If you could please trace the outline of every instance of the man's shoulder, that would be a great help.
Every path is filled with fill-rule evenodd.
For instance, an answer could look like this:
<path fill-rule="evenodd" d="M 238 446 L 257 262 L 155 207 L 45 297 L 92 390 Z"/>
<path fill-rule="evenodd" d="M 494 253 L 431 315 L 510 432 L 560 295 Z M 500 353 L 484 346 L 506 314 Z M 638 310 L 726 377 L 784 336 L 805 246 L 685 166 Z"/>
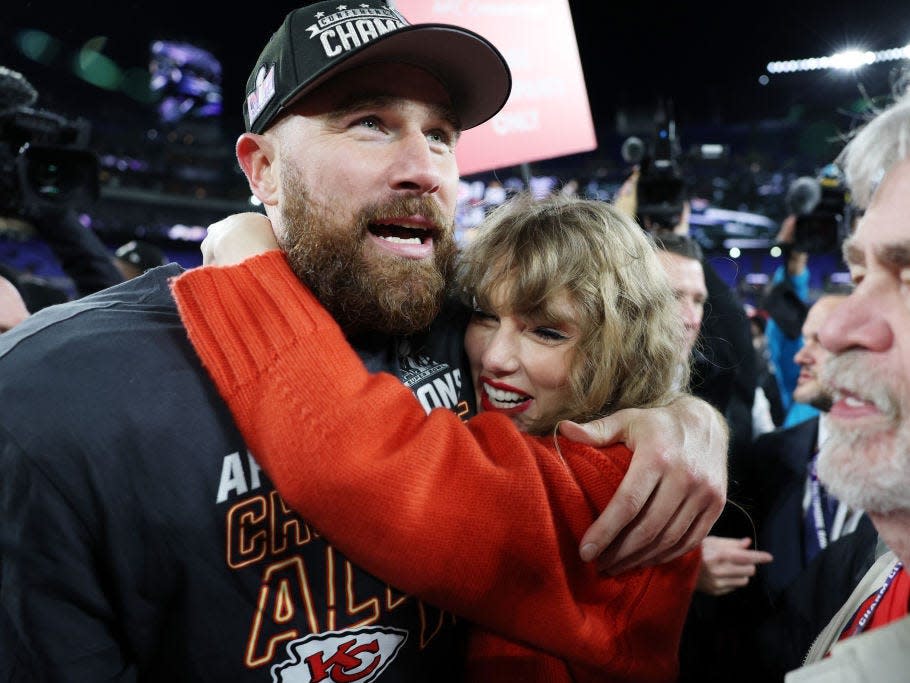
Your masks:
<path fill-rule="evenodd" d="M 188 344 L 178 313 L 169 292 L 168 279 L 181 271 L 179 266 L 159 268 L 140 277 L 74 301 L 43 309 L 0 337 L 0 402 L 18 405 L 30 403 L 47 406 L 57 405 L 92 397 L 120 395 L 121 386 L 141 376 L 149 380 L 166 367 L 172 367 L 187 355 L 177 352 Z"/>
<path fill-rule="evenodd" d="M 142 329 L 151 328 L 169 317 L 180 321 L 169 288 L 169 279 L 183 271 L 180 266 L 173 264 L 154 269 L 144 275 L 76 300 L 42 309 L 10 331 L 0 336 L 0 363 L 23 348 L 42 347 L 45 353 L 55 348 L 73 350 L 73 342 L 104 345 L 109 344 L 111 332 L 121 336 Z"/>

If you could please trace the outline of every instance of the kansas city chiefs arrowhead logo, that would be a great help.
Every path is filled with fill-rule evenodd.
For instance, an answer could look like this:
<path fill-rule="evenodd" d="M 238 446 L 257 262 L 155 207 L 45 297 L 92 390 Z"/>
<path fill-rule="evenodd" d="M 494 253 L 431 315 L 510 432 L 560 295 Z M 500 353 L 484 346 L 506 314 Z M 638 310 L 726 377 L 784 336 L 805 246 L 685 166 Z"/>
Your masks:
<path fill-rule="evenodd" d="M 365 683 L 376 680 L 382 672 L 395 658 L 409 636 L 406 631 L 390 628 L 371 627 L 357 630 L 312 634 L 287 644 L 289 659 L 272 667 L 272 678 L 275 683 L 340 683 L 344 682 Z"/>

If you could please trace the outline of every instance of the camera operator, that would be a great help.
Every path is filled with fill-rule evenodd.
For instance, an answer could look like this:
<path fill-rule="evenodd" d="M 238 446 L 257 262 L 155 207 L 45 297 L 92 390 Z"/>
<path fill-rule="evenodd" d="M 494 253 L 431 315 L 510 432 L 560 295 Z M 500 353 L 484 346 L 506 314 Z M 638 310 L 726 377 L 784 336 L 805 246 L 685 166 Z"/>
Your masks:
<path fill-rule="evenodd" d="M 82 121 L 73 122 L 53 113 L 30 108 L 37 98 L 37 92 L 20 73 L 0 66 L 0 151 L 0 231 L 20 237 L 36 235 L 50 247 L 64 272 L 72 280 L 77 298 L 122 282 L 124 278 L 114 264 L 106 246 L 94 232 L 80 223 L 75 209 L 97 198 L 97 160 L 85 147 L 89 127 Z M 15 285 L 30 312 L 69 299 L 67 293 L 47 282 L 30 274 L 19 272 L 7 265 L 1 274 Z"/>
<path fill-rule="evenodd" d="M 732 467 L 737 453 L 747 453 L 753 437 L 751 413 L 757 379 L 757 366 L 751 339 L 751 329 L 742 302 L 711 265 L 706 257 L 702 261 L 708 294 L 701 330 L 696 347 L 700 351 L 692 367 L 692 392 L 712 404 L 726 417 L 732 432 L 730 444 Z M 658 140 L 664 143 L 655 146 L 655 151 L 646 159 L 643 148 L 631 151 L 624 145 L 623 155 L 629 160 L 637 155 L 642 163 L 636 166 L 618 194 L 616 205 L 635 216 L 642 227 L 655 236 L 666 234 L 689 235 L 690 205 L 687 186 L 677 166 L 672 121 L 667 133 L 658 132 Z"/>

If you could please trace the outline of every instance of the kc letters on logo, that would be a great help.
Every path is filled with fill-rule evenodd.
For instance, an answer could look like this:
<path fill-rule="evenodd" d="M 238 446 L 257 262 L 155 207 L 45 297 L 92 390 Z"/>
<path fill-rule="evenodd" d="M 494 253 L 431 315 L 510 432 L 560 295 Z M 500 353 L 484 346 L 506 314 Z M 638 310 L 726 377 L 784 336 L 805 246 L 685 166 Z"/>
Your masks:
<path fill-rule="evenodd" d="M 318 683 L 322 681 L 334 683 L 368 683 L 377 679 L 384 669 L 392 662 L 407 639 L 407 633 L 398 629 L 373 627 L 360 630 L 314 634 L 288 644 L 287 649 L 291 659 L 276 665 L 272 669 L 273 683 Z"/>

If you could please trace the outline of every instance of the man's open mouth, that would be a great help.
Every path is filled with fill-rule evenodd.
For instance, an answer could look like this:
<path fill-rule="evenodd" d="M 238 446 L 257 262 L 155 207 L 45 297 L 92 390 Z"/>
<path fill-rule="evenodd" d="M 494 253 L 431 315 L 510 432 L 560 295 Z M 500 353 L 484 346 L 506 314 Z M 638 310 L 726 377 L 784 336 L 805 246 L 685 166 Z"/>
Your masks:
<path fill-rule="evenodd" d="M 432 241 L 433 235 L 433 231 L 425 228 L 420 228 L 393 224 L 377 223 L 371 223 L 368 228 L 371 233 L 382 240 L 392 243 L 399 244 L 412 244 L 416 245 L 425 244 Z"/>

